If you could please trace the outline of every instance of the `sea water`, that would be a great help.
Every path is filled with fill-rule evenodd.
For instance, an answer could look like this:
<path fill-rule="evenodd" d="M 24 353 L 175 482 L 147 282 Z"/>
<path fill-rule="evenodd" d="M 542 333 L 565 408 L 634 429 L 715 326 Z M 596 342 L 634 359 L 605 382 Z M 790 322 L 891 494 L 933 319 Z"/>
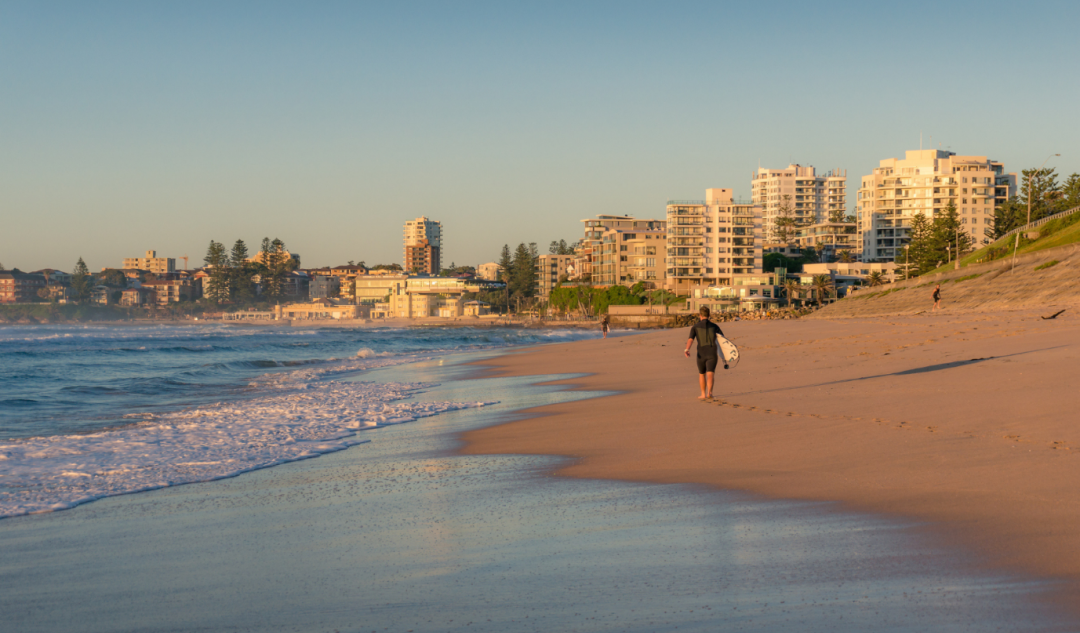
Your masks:
<path fill-rule="evenodd" d="M 215 479 L 340 450 L 367 441 L 358 431 L 399 423 L 466 407 L 483 406 L 486 402 L 420 402 L 410 397 L 427 385 L 406 380 L 389 383 L 340 382 L 372 369 L 421 361 L 452 352 L 487 350 L 595 336 L 593 331 L 506 328 L 308 328 L 208 325 L 93 326 L 65 325 L 0 327 L 0 518 L 69 508 L 102 497 Z"/>

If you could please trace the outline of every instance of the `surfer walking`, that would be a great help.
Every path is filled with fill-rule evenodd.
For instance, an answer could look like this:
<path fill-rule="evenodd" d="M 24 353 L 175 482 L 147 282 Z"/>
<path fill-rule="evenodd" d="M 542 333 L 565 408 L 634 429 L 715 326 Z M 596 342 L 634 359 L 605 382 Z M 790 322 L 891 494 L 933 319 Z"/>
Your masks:
<path fill-rule="evenodd" d="M 601 328 L 604 340 L 605 338 L 606 340 L 609 330 L 610 323 L 609 319 L 609 315 L 605 314 L 602 319 L 601 324 Z"/>
<path fill-rule="evenodd" d="M 941 296 L 940 289 L 940 284 L 937 284 L 934 290 L 932 295 L 934 302 L 933 306 L 932 311 L 937 311 L 940 307 Z"/>
<path fill-rule="evenodd" d="M 699 399 L 703 400 L 712 398 L 715 374 L 715 370 L 720 357 L 719 343 L 717 337 L 724 336 L 719 326 L 709 320 L 710 312 L 708 307 L 702 306 L 699 311 L 700 318 L 691 328 L 684 352 L 685 357 L 690 357 L 690 349 L 694 341 L 697 340 L 697 364 L 699 371 L 699 384 L 701 392 Z"/>

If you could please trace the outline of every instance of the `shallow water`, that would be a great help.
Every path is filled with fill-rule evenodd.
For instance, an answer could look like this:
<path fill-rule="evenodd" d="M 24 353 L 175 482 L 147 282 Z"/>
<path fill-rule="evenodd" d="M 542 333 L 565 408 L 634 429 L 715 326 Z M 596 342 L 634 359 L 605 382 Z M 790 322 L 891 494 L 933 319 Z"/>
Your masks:
<path fill-rule="evenodd" d="M 0 614 L 18 631 L 539 631 L 1036 631 L 1071 630 L 1032 601 L 1047 584 L 976 573 L 962 555 L 943 550 L 912 525 L 836 511 L 828 504 L 777 502 L 685 485 L 657 485 L 556 478 L 547 474 L 558 458 L 452 455 L 457 432 L 511 418 L 515 409 L 596 395 L 531 386 L 521 377 L 459 381 L 463 368 L 434 362 L 368 372 L 365 380 L 441 382 L 415 398 L 424 401 L 499 400 L 496 406 L 452 412 L 370 432 L 370 444 L 316 459 L 249 473 L 237 478 L 104 500 L 66 512 L 0 520 Z"/>

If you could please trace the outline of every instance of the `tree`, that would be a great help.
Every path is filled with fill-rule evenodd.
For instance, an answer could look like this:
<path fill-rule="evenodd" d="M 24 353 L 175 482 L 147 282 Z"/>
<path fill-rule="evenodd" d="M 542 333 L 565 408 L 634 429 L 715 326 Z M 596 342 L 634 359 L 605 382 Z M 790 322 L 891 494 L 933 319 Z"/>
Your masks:
<path fill-rule="evenodd" d="M 843 250 L 838 253 L 837 261 L 841 263 L 853 263 L 855 260 L 853 254 L 848 250 Z"/>
<path fill-rule="evenodd" d="M 788 302 L 788 306 L 790 307 L 795 296 L 799 294 L 801 289 L 801 284 L 794 279 L 786 279 L 782 289 Z"/>
<path fill-rule="evenodd" d="M 501 253 L 500 258 L 498 263 L 500 268 L 498 278 L 509 285 L 513 263 L 511 252 L 508 245 L 504 244 Z"/>
<path fill-rule="evenodd" d="M 290 258 L 285 253 L 285 243 L 276 237 L 272 240 L 264 238 L 262 243 L 261 254 L 262 266 L 259 273 L 263 283 L 263 291 L 269 301 L 279 301 L 284 297 L 285 283 L 285 278 L 292 268 Z"/>
<path fill-rule="evenodd" d="M 803 261 L 793 259 L 786 256 L 781 253 L 767 253 L 763 259 L 763 270 L 766 272 L 772 272 L 779 268 L 783 268 L 788 272 L 802 272 Z"/>
<path fill-rule="evenodd" d="M 557 255 L 570 255 L 574 254 L 574 248 L 567 244 L 566 240 L 560 240 L 556 241 L 552 241 L 549 246 L 549 253 Z"/>
<path fill-rule="evenodd" d="M 824 299 L 828 298 L 829 294 L 833 293 L 835 289 L 834 283 L 829 275 L 821 274 L 823 275 L 814 275 L 812 279 L 811 286 L 818 294 L 818 301 L 819 305 L 822 304 Z"/>
<path fill-rule="evenodd" d="M 230 297 L 230 272 L 228 266 L 228 258 L 224 245 L 211 239 L 204 261 L 205 265 L 210 268 L 208 284 L 205 294 L 208 300 L 217 303 L 228 301 Z"/>
<path fill-rule="evenodd" d="M 884 274 L 879 271 L 872 271 L 868 276 L 866 281 L 869 287 L 875 287 L 883 285 L 887 282 Z"/>
<path fill-rule="evenodd" d="M 519 299 L 531 297 L 535 294 L 535 266 L 533 257 L 529 248 L 523 243 L 516 248 L 510 268 L 511 272 L 509 276 L 509 294 Z"/>
<path fill-rule="evenodd" d="M 248 248 L 243 240 L 237 239 L 231 250 L 229 262 L 230 294 L 234 301 L 245 303 L 255 300 L 255 290 L 252 278 L 255 273 L 255 268 L 249 260 L 249 252 Z"/>
<path fill-rule="evenodd" d="M 773 235 L 777 241 L 786 243 L 791 241 L 794 238 L 797 225 L 790 202 L 790 195 L 784 195 L 780 204 L 777 209 L 777 214 L 774 220 Z"/>
<path fill-rule="evenodd" d="M 50 288 L 46 286 L 39 289 L 36 294 L 39 298 L 43 300 L 47 300 L 50 298 L 51 294 Z"/>
<path fill-rule="evenodd" d="M 913 218 L 908 233 L 909 242 L 907 251 L 898 253 L 896 257 L 896 264 L 906 264 L 910 262 L 911 267 L 915 270 L 915 275 L 921 275 L 936 267 L 938 259 L 933 242 L 933 227 L 931 222 L 923 213 L 919 212 Z"/>
<path fill-rule="evenodd" d="M 939 258 L 948 261 L 953 257 L 959 258 L 961 254 L 970 250 L 972 243 L 970 235 L 962 226 L 955 204 L 950 200 L 943 214 L 936 216 L 932 224 L 933 246 Z"/>
<path fill-rule="evenodd" d="M 85 301 L 91 296 L 93 287 L 93 280 L 89 273 L 88 267 L 80 256 L 74 270 L 71 279 L 70 286 L 71 296 L 74 301 L 79 302 Z"/>
<path fill-rule="evenodd" d="M 845 222 L 846 211 L 843 209 L 834 209 L 829 212 L 829 222 L 838 223 Z"/>

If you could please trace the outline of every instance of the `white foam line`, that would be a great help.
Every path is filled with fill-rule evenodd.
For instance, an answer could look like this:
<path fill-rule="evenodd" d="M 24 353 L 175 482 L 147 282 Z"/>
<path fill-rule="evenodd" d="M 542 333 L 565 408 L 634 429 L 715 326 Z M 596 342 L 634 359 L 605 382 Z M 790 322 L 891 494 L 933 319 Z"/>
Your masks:
<path fill-rule="evenodd" d="M 417 391 L 429 385 L 418 383 L 329 382 L 318 384 L 303 383 L 240 403 L 219 403 L 151 418 L 133 426 L 95 434 L 42 437 L 0 443 L 0 518 L 65 509 L 104 497 L 231 477 L 250 471 L 335 452 L 368 441 L 357 437 L 356 432 L 489 403 L 417 402 L 408 399 Z"/>

